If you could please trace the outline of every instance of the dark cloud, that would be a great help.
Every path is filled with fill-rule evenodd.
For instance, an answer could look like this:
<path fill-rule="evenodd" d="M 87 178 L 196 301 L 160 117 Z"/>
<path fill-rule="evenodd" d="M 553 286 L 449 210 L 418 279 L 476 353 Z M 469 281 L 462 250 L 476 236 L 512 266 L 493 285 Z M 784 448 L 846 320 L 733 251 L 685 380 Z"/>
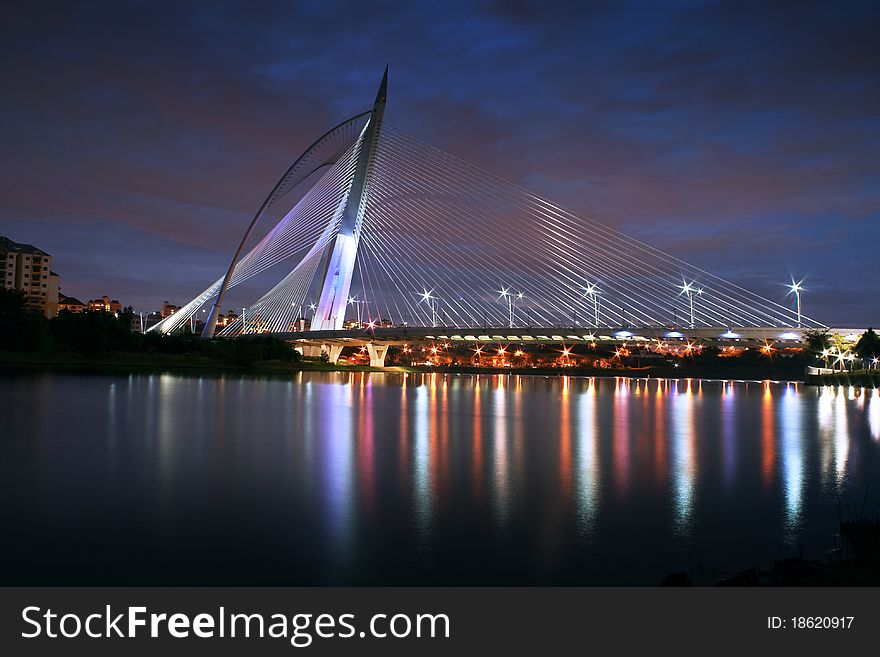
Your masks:
<path fill-rule="evenodd" d="M 540 2 L 499 0 L 490 2 L 190 2 L 6 3 L 0 23 L 3 153 L 0 165 L 0 233 L 48 247 L 69 291 L 85 297 L 108 293 L 147 310 L 169 296 L 181 301 L 222 272 L 238 235 L 278 175 L 317 134 L 370 105 L 383 65 L 391 64 L 388 119 L 391 124 L 571 208 L 622 229 L 779 300 L 778 280 L 809 274 L 809 311 L 826 323 L 876 323 L 880 270 L 864 266 L 880 236 L 880 39 L 876 38 L 880 8 L 875 2 Z"/>

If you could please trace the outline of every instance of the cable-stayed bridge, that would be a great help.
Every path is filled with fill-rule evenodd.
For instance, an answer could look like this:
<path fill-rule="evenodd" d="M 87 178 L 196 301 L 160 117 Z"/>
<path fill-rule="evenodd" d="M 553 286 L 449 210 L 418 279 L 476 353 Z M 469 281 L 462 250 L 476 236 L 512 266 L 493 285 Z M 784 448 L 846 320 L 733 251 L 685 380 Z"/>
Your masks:
<path fill-rule="evenodd" d="M 542 342 L 606 339 L 654 340 L 682 336 L 714 340 L 798 340 L 804 329 L 825 327 L 795 310 L 763 297 L 595 221 L 583 218 L 383 122 L 387 84 L 387 68 L 373 107 L 328 131 L 298 158 L 273 189 L 249 225 L 225 275 L 151 330 L 169 333 L 205 316 L 203 337 L 214 337 L 219 313 L 227 290 L 286 263 L 279 280 L 218 334 L 223 338 L 269 333 L 301 342 L 307 349 L 318 350 L 345 344 L 396 344 L 408 339 L 491 340 L 499 336 Z M 262 239 L 249 246 L 257 223 L 307 179 L 314 182 Z"/>

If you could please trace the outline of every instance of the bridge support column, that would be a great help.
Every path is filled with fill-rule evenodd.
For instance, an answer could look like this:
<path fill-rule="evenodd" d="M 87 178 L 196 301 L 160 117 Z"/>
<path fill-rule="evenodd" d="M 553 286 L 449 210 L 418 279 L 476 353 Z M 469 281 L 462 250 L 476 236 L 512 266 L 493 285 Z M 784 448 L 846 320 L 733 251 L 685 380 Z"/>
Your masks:
<path fill-rule="evenodd" d="M 343 345 L 330 345 L 322 347 L 328 354 L 329 358 L 329 362 L 335 365 L 338 361 L 340 355 L 343 349 Z"/>
<path fill-rule="evenodd" d="M 385 359 L 388 349 L 388 345 L 379 346 L 372 343 L 368 343 L 367 348 L 370 359 L 370 366 L 380 368 L 385 366 Z"/>
<path fill-rule="evenodd" d="M 333 345 L 323 344 L 319 346 L 311 345 L 301 347 L 303 355 L 307 357 L 311 357 L 315 358 L 320 357 L 323 352 L 327 353 L 330 363 L 336 364 L 343 349 L 343 345 Z"/>

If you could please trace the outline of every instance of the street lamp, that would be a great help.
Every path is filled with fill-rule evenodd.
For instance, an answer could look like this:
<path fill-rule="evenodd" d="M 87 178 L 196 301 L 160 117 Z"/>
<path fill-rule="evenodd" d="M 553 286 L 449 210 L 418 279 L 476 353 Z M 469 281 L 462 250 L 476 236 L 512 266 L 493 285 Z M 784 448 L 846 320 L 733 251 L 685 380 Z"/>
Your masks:
<path fill-rule="evenodd" d="M 515 312 L 515 302 L 524 299 L 524 293 L 520 292 L 516 294 L 509 291 L 510 288 L 503 288 L 499 292 L 499 298 L 506 298 L 508 302 L 509 316 L 509 327 L 514 328 Z"/>
<path fill-rule="evenodd" d="M 599 324 L 599 296 L 600 292 L 595 284 L 587 284 L 587 286 L 583 288 L 584 292 L 584 297 L 590 297 L 593 303 L 594 309 L 594 326 L 598 328 Z"/>
<path fill-rule="evenodd" d="M 703 295 L 703 288 L 695 288 L 692 283 L 683 282 L 685 283 L 680 287 L 682 291 L 680 294 L 685 294 L 688 298 L 690 310 L 690 327 L 695 328 L 695 295 Z"/>
<path fill-rule="evenodd" d="M 358 328 L 360 329 L 362 325 L 362 305 L 366 303 L 366 300 L 358 300 L 356 296 L 349 296 L 347 301 L 349 305 L 357 305 Z"/>
<path fill-rule="evenodd" d="M 797 325 L 800 329 L 802 325 L 801 306 L 801 300 L 800 293 L 803 289 L 801 285 L 802 281 L 796 282 L 792 278 L 792 283 L 788 286 L 789 290 L 788 294 L 794 293 L 796 298 L 797 316 Z"/>
<path fill-rule="evenodd" d="M 437 322 L 436 303 L 437 297 L 432 296 L 433 289 L 430 291 L 424 290 L 420 295 L 423 301 L 429 304 L 431 311 L 432 322 L 432 326 L 437 327 Z"/>

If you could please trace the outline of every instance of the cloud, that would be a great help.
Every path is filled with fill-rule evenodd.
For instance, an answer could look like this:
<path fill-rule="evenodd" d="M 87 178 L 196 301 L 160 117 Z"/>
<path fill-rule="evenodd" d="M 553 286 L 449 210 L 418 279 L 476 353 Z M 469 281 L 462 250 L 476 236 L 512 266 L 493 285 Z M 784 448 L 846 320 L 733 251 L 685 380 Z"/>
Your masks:
<path fill-rule="evenodd" d="M 281 172 L 319 133 L 370 105 L 384 63 L 391 65 L 388 122 L 571 209 L 649 239 L 686 260 L 710 260 L 719 272 L 758 284 L 747 272 L 785 279 L 790 269 L 811 274 L 816 317 L 832 323 L 877 322 L 877 268 L 857 272 L 866 292 L 842 304 L 834 291 L 854 271 L 852 244 L 878 243 L 880 229 L 880 42 L 873 33 L 880 11 L 877 3 L 643 2 L 554 3 L 520 0 L 508 2 L 250 3 L 11 3 L 0 29 L 4 102 L 0 108 L 4 153 L 0 166 L 0 234 L 65 250 L 54 235 L 65 235 L 92 269 L 73 267 L 62 274 L 96 285 L 119 275 L 119 292 L 149 309 L 171 294 L 197 293 L 224 266 L 238 235 Z M 141 248 L 147 243 L 155 266 L 144 284 Z M 120 259 L 107 261 L 101 252 L 111 241 Z M 101 239 L 74 239 L 100 227 Z"/>

